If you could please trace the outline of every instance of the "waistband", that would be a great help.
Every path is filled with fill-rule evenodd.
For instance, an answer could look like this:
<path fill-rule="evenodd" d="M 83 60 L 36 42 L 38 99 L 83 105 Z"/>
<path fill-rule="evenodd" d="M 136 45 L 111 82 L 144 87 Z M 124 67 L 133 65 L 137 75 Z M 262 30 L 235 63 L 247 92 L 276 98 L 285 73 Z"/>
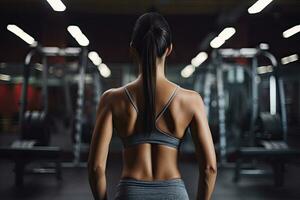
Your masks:
<path fill-rule="evenodd" d="M 176 186 L 180 186 L 185 187 L 184 182 L 182 179 L 183 178 L 176 178 L 164 180 L 150 180 L 152 181 L 144 180 L 140 180 L 133 178 L 121 178 L 118 185 L 134 186 L 151 187 L 163 187 Z"/>

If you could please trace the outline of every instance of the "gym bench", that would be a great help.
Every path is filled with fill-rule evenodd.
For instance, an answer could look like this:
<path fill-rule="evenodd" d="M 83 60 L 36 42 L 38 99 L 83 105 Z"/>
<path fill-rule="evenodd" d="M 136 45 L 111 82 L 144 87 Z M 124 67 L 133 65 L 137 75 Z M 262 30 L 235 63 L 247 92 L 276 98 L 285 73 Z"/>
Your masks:
<path fill-rule="evenodd" d="M 254 170 L 253 169 L 251 174 L 251 170 L 242 170 L 241 167 L 243 159 L 257 159 L 269 161 L 272 167 L 274 182 L 275 186 L 283 186 L 284 182 L 284 177 L 285 163 L 295 158 L 299 158 L 300 154 L 300 150 L 287 148 L 281 149 L 280 148 L 274 149 L 267 149 L 263 147 L 244 147 L 238 150 L 237 151 L 237 158 L 235 166 L 234 182 L 238 182 L 241 174 L 247 175 L 258 174 L 252 172 L 256 171 Z"/>
<path fill-rule="evenodd" d="M 61 153 L 61 149 L 59 147 L 49 146 L 16 146 L 12 145 L 7 147 L 0 147 L 0 158 L 10 160 L 15 163 L 14 173 L 15 171 L 15 182 L 16 186 L 22 186 L 23 182 L 24 174 L 29 172 L 25 171 L 26 164 L 31 162 L 44 160 L 45 161 L 53 161 L 55 164 L 55 168 L 51 169 L 52 168 L 32 170 L 32 171 L 28 173 L 38 174 L 56 174 L 57 181 L 62 179 L 61 170 L 61 161 L 60 157 Z"/>

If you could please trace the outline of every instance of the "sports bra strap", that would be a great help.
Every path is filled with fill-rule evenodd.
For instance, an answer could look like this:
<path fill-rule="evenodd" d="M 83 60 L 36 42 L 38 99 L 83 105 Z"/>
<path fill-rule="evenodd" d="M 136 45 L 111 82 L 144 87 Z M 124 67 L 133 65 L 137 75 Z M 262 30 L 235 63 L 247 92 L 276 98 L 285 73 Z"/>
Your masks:
<path fill-rule="evenodd" d="M 156 118 L 156 122 L 159 119 L 168 107 L 175 96 L 177 89 L 181 86 L 177 85 L 176 86 L 174 90 L 173 90 L 172 94 L 169 98 L 167 102 L 163 107 L 163 108 L 158 114 Z M 124 86 L 125 92 L 129 99 L 131 104 L 132 104 L 137 113 L 138 113 L 138 108 L 136 104 L 135 104 L 131 95 L 126 86 L 125 87 Z"/>
<path fill-rule="evenodd" d="M 127 95 L 131 103 L 135 109 L 138 114 L 138 108 L 137 107 L 134 103 L 133 99 L 130 94 L 129 91 L 128 91 L 126 86 L 124 87 L 125 89 L 126 95 Z"/>
<path fill-rule="evenodd" d="M 172 93 L 172 94 L 165 105 L 164 105 L 163 109 L 159 112 L 156 118 L 156 121 L 159 119 L 168 107 L 175 96 L 177 90 L 179 86 L 180 85 L 177 85 Z"/>

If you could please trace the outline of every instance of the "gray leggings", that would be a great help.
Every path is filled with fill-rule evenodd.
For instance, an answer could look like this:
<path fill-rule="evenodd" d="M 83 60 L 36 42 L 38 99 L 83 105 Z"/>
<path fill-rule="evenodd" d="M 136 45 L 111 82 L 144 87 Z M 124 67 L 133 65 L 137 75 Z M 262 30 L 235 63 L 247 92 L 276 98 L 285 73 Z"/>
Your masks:
<path fill-rule="evenodd" d="M 189 200 L 189 198 L 185 186 L 184 182 L 181 178 L 177 178 L 165 180 L 161 180 L 149 181 L 139 180 L 132 178 L 122 178 L 117 186 L 117 191 L 114 197 L 114 200 Z"/>

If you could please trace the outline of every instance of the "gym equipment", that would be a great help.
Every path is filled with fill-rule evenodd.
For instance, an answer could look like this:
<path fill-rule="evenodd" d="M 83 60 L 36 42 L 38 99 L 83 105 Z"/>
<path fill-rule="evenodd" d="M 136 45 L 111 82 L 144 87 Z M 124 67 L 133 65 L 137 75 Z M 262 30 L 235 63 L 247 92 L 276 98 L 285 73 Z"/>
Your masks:
<path fill-rule="evenodd" d="M 256 138 L 262 139 L 273 140 L 282 140 L 282 128 L 279 114 L 276 114 L 272 115 L 269 113 L 265 112 L 261 112 L 258 117 L 256 123 L 257 127 L 255 128 L 258 130 L 256 136 Z"/>
<path fill-rule="evenodd" d="M 50 137 L 48 123 L 48 87 L 47 89 L 48 74 L 47 57 L 55 56 L 74 57 L 80 57 L 80 78 L 78 82 L 78 91 L 76 117 L 75 121 L 76 127 L 74 151 L 74 161 L 71 165 L 76 166 L 80 164 L 81 143 L 82 121 L 84 86 L 85 70 L 87 62 L 87 48 L 68 48 L 46 47 L 38 46 L 30 50 L 25 59 L 25 67 L 24 65 L 22 92 L 20 104 L 19 120 L 21 129 L 21 140 L 15 142 L 9 147 L 4 147 L 0 149 L 0 158 L 9 159 L 15 162 L 16 185 L 21 186 L 23 183 L 23 175 L 26 173 L 26 164 L 36 161 L 44 161 L 42 160 L 50 161 L 55 163 L 55 167 L 39 169 L 32 169 L 30 173 L 55 173 L 58 180 L 61 179 L 61 150 L 59 147 L 49 146 L 50 141 Z M 30 63 L 35 55 L 39 55 L 42 59 L 43 66 L 42 75 L 42 99 L 43 97 L 42 111 L 26 111 L 27 105 L 27 93 L 30 74 L 30 69 L 33 65 Z"/>
<path fill-rule="evenodd" d="M 22 134 L 22 139 L 25 140 L 35 140 L 37 146 L 45 146 L 49 145 L 50 141 L 50 135 L 46 117 L 47 117 L 45 112 L 35 111 L 26 111 L 25 114 L 24 119 L 21 126 Z"/>
<path fill-rule="evenodd" d="M 77 106 L 75 122 L 76 126 L 75 133 L 75 141 L 73 153 L 74 153 L 74 165 L 78 165 L 80 161 L 81 143 L 81 139 L 82 121 L 81 121 L 83 109 L 84 95 L 84 83 L 85 73 L 87 62 L 87 48 L 66 48 L 48 47 L 44 47 L 38 46 L 37 48 L 32 50 L 26 57 L 26 62 L 28 66 L 30 65 L 30 61 L 34 54 L 40 54 L 43 59 L 43 75 L 44 79 L 43 84 L 43 90 L 45 105 L 45 109 L 47 109 L 48 100 L 47 81 L 48 66 L 47 65 L 47 57 L 58 57 L 56 56 L 65 57 L 78 57 L 80 61 L 79 70 L 78 92 L 77 97 Z M 26 100 L 25 96 L 27 95 L 27 90 L 23 89 L 24 93 L 22 93 L 23 100 L 21 103 L 20 121 L 24 120 L 23 119 L 24 106 L 26 105 Z M 29 67 L 24 67 L 25 73 L 26 75 L 24 81 L 23 87 L 26 88 L 28 83 Z"/>
<path fill-rule="evenodd" d="M 53 161 L 56 163 L 54 167 L 38 169 L 32 169 L 30 173 L 37 173 L 42 174 L 51 172 L 56 174 L 57 179 L 61 179 L 61 163 L 60 159 L 61 149 L 58 147 L 49 146 L 50 141 L 50 137 L 48 123 L 48 89 L 47 85 L 48 77 L 47 57 L 52 56 L 73 56 L 81 53 L 83 49 L 77 48 L 71 48 L 61 49 L 54 47 L 44 47 L 38 46 L 29 51 L 26 57 L 23 74 L 23 79 L 21 101 L 19 116 L 19 120 L 21 129 L 21 141 L 16 141 L 9 147 L 4 147 L 0 149 L 0 154 L 2 158 L 13 160 L 15 164 L 16 185 L 21 186 L 23 183 L 23 177 L 25 173 L 26 165 L 34 161 L 40 161 L 44 160 L 49 161 Z M 34 55 L 41 55 L 43 65 L 42 74 L 42 99 L 43 97 L 42 111 L 26 111 L 27 105 L 27 93 L 30 74 L 30 69 L 32 66 L 31 62 Z"/>
<path fill-rule="evenodd" d="M 78 48 L 71 47 L 67 48 L 47 47 L 38 47 L 37 52 L 43 56 L 43 65 L 45 69 L 48 69 L 47 62 L 47 57 L 65 57 L 67 58 L 72 57 L 78 59 L 78 65 L 79 71 L 78 76 L 78 80 L 76 80 L 77 88 L 77 92 L 75 104 L 75 109 L 73 113 L 69 82 L 72 80 L 69 80 L 65 77 L 62 82 L 63 82 L 63 87 L 65 94 L 66 109 L 68 114 L 66 120 L 67 124 L 71 122 L 70 126 L 73 127 L 71 136 L 73 147 L 72 151 L 73 155 L 73 160 L 70 162 L 64 162 L 63 165 L 65 167 L 75 167 L 86 166 L 86 163 L 81 161 L 81 157 L 83 153 L 87 153 L 89 148 L 89 144 L 92 133 L 93 124 L 96 120 L 96 109 L 99 99 L 101 92 L 101 85 L 99 77 L 99 71 L 94 67 L 88 68 L 88 51 L 86 47 Z M 85 96 L 86 90 L 88 86 L 87 83 L 89 81 L 93 86 L 93 91 L 91 92 L 93 96 L 92 102 L 88 102 Z M 90 103 L 92 106 L 91 116 L 87 116 L 87 112 L 86 114 L 85 109 L 87 103 Z M 88 69 L 92 70 L 91 72 L 93 76 L 88 80 L 87 72 Z M 46 85 L 43 89 L 43 93 L 45 97 L 45 101 L 46 103 L 47 89 Z M 43 82 L 45 86 L 47 82 L 47 74 L 44 75 L 46 81 Z"/>
<path fill-rule="evenodd" d="M 272 167 L 274 176 L 274 181 L 275 185 L 279 186 L 283 185 L 284 165 L 292 159 L 300 155 L 300 151 L 298 150 L 289 148 L 286 143 L 287 135 L 286 113 L 285 106 L 285 99 L 283 87 L 283 83 L 277 72 L 277 62 L 274 56 L 270 53 L 264 50 L 257 48 L 246 48 L 242 49 L 224 49 L 214 50 L 213 54 L 213 60 L 216 66 L 216 67 L 221 66 L 223 58 L 252 58 L 251 75 L 251 111 L 240 117 L 245 120 L 250 112 L 250 119 L 248 135 L 248 146 L 244 147 L 241 146 L 241 136 L 237 142 L 235 174 L 234 181 L 238 181 L 241 174 L 246 175 L 252 175 L 265 174 L 265 171 L 251 167 L 251 169 L 241 169 L 244 159 L 269 161 Z M 257 56 L 263 56 L 267 58 L 271 61 L 274 70 L 270 77 L 270 113 L 259 113 L 258 94 L 257 71 L 258 63 Z M 224 125 L 225 120 L 224 109 L 223 81 L 217 70 L 217 80 L 219 84 L 218 88 L 219 106 L 219 116 L 220 136 L 225 142 L 220 141 L 221 147 L 221 160 L 226 153 L 224 150 L 226 146 L 226 138 Z M 277 90 L 279 98 L 280 116 L 277 112 L 277 104 L 276 95 Z M 282 140 L 279 142 L 261 140 L 262 138 L 267 139 L 276 138 Z M 240 126 L 241 131 L 244 127 Z M 276 123 L 275 128 L 273 123 Z"/>
<path fill-rule="evenodd" d="M 243 169 L 241 168 L 244 161 L 248 159 L 253 160 L 262 160 L 269 163 L 272 167 L 273 172 L 274 184 L 276 186 L 282 186 L 284 183 L 284 174 L 285 164 L 294 159 L 299 158 L 300 154 L 300 151 L 296 149 L 290 149 L 285 143 L 274 145 L 267 143 L 262 147 L 244 147 L 237 151 L 237 157 L 235 169 L 234 181 L 236 182 L 240 180 L 240 175 L 263 175 L 268 174 L 268 171 L 261 169 L 256 169 L 252 167 L 249 169 Z"/>
<path fill-rule="evenodd" d="M 45 69 L 43 72 L 44 82 L 43 92 L 45 99 L 44 101 L 47 102 L 47 94 L 48 94 L 46 85 L 47 81 L 47 73 L 44 73 L 48 69 L 47 62 L 47 57 L 72 57 L 78 59 L 79 65 L 78 64 L 79 70 L 77 84 L 77 92 L 75 106 L 75 112 L 73 112 L 71 97 L 70 92 L 69 80 L 63 78 L 63 86 L 65 94 L 66 108 L 68 115 L 66 120 L 68 123 L 72 121 L 70 126 L 73 127 L 72 133 L 73 149 L 72 151 L 73 155 L 73 160 L 70 162 L 64 162 L 63 165 L 65 167 L 75 167 L 86 166 L 86 163 L 81 161 L 82 153 L 87 153 L 89 148 L 89 142 L 92 132 L 92 125 L 95 121 L 96 115 L 96 109 L 99 99 L 101 92 L 101 85 L 99 77 L 99 71 L 94 67 L 90 68 L 92 69 L 93 80 L 90 80 L 93 86 L 93 95 L 92 104 L 94 112 L 92 112 L 91 120 L 87 118 L 86 113 L 84 113 L 86 100 L 85 97 L 85 93 L 87 80 L 86 79 L 88 63 L 88 51 L 86 47 L 79 48 L 71 47 L 66 48 L 48 47 L 39 47 L 28 54 L 31 60 L 31 54 L 34 54 L 36 52 L 43 56 L 43 65 Z"/>
<path fill-rule="evenodd" d="M 49 146 L 35 146 L 36 144 L 34 140 L 20 140 L 22 141 L 17 140 L 9 147 L 0 147 L 0 158 L 10 160 L 14 162 L 15 164 L 14 170 L 15 174 L 15 182 L 16 186 L 22 186 L 24 181 L 24 174 L 55 174 L 57 179 L 60 180 L 62 179 L 61 170 L 61 161 L 60 154 L 61 156 L 61 151 L 59 147 Z M 26 170 L 26 165 L 35 161 L 45 161 L 49 162 L 50 161 L 55 163 L 55 167 L 42 168 L 38 169 Z"/>
<path fill-rule="evenodd" d="M 267 51 L 259 48 L 245 48 L 241 49 L 217 49 L 212 51 L 211 58 L 211 62 L 203 69 L 197 69 L 195 73 L 195 88 L 203 94 L 206 107 L 207 115 L 209 122 L 218 123 L 216 127 L 209 125 L 219 133 L 219 143 L 215 145 L 220 160 L 219 165 L 222 167 L 230 167 L 229 158 L 236 158 L 234 181 L 238 181 L 241 175 L 249 175 L 266 174 L 265 170 L 259 169 L 257 165 L 258 161 L 266 161 L 272 166 L 274 177 L 274 183 L 279 186 L 283 184 L 283 169 L 285 164 L 300 155 L 300 151 L 296 149 L 292 149 L 286 144 L 287 134 L 287 125 L 286 118 L 285 97 L 282 80 L 278 73 L 277 61 L 273 55 Z M 271 61 L 273 72 L 267 74 L 270 93 L 270 106 L 268 112 L 262 110 L 259 101 L 258 78 L 263 79 L 257 75 L 258 61 L 259 56 L 264 57 Z M 232 63 L 232 58 L 243 58 L 252 60 L 252 64 L 250 68 L 241 64 L 237 65 Z M 250 168 L 242 169 L 246 160 L 250 160 Z M 225 62 L 224 59 L 229 59 L 229 62 Z"/>
<path fill-rule="evenodd" d="M 216 53 L 213 52 L 213 61 L 200 69 L 197 68 L 196 73 L 195 71 L 194 89 L 202 94 L 206 109 L 207 116 L 213 135 L 215 141 L 220 141 L 215 143 L 215 147 L 219 156 L 220 160 L 219 164 L 223 166 L 228 165 L 228 155 L 232 154 L 235 150 L 234 139 L 236 135 L 232 130 L 232 120 L 239 120 L 240 118 L 237 113 L 233 115 L 232 110 L 230 106 L 233 106 L 235 111 L 238 105 L 239 111 L 242 111 L 241 99 L 236 97 L 243 97 L 247 96 L 244 91 L 245 74 L 250 75 L 246 68 L 236 64 L 222 63 L 218 58 L 214 58 Z"/>

